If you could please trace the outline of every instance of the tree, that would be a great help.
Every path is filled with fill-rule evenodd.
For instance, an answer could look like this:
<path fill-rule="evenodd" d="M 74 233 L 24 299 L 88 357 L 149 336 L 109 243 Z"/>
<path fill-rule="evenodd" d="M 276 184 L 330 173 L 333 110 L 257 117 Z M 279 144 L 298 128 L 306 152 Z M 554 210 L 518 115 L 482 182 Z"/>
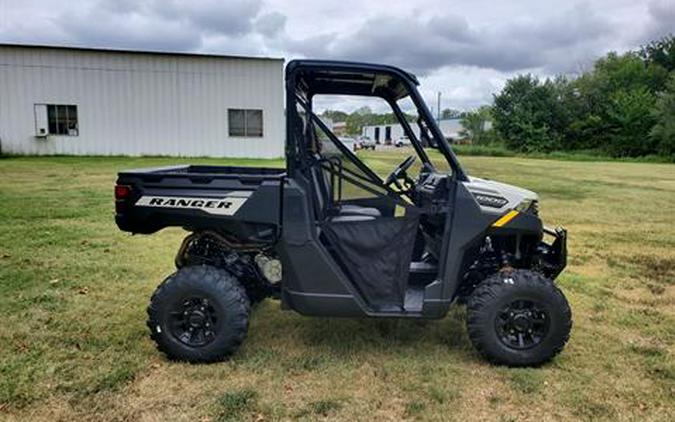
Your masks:
<path fill-rule="evenodd" d="M 618 90 L 611 98 L 607 110 L 607 115 L 609 126 L 612 136 L 604 148 L 611 156 L 638 156 L 650 154 L 655 152 L 655 147 L 648 135 L 654 123 L 652 111 L 655 104 L 655 96 L 643 85 L 629 90 Z"/>
<path fill-rule="evenodd" d="M 368 106 L 364 106 L 347 115 L 344 120 L 346 123 L 346 132 L 351 135 L 356 135 L 361 134 L 363 127 L 369 125 L 382 125 L 395 124 L 399 123 L 397 117 L 393 112 L 387 113 L 375 113 Z M 413 122 L 416 118 L 414 115 L 403 113 L 408 122 Z"/>
<path fill-rule="evenodd" d="M 531 75 L 521 75 L 508 80 L 503 90 L 494 97 L 493 117 L 495 129 L 508 148 L 523 151 L 549 151 L 554 149 L 575 150 L 583 149 L 600 150 L 614 156 L 639 156 L 656 153 L 672 155 L 675 145 L 673 134 L 675 83 L 675 37 L 670 36 L 643 46 L 641 50 L 618 54 L 613 52 L 595 61 L 592 69 L 571 80 L 561 76 L 541 81 Z M 472 123 L 467 118 L 467 126 Z"/>
<path fill-rule="evenodd" d="M 447 108 L 446 108 L 441 111 L 441 119 L 451 119 L 458 118 L 462 117 L 463 112 L 459 110 Z"/>
<path fill-rule="evenodd" d="M 675 36 L 669 33 L 669 35 L 659 40 L 653 41 L 646 45 L 642 46 L 639 52 L 639 56 L 649 64 L 654 65 L 659 65 L 669 72 L 675 71 Z"/>
<path fill-rule="evenodd" d="M 371 108 L 367 106 L 362 106 L 351 113 L 347 116 L 345 120 L 346 124 L 346 129 L 347 133 L 352 135 L 356 135 L 360 134 L 363 126 L 364 126 L 374 119 L 374 114 Z"/>
<path fill-rule="evenodd" d="M 507 81 L 503 90 L 498 94 L 494 96 L 493 116 L 495 129 L 504 140 L 508 148 L 526 152 L 540 151 L 544 152 L 554 150 L 560 146 L 561 133 L 558 128 L 563 125 L 556 121 L 556 111 L 559 110 L 558 93 L 559 89 L 555 81 L 547 80 L 542 83 L 534 76 L 529 74 L 518 76 Z"/>
<path fill-rule="evenodd" d="M 633 51 L 621 55 L 611 53 L 595 62 L 593 69 L 570 83 L 570 95 L 564 96 L 565 104 L 563 108 L 569 112 L 569 126 L 565 133 L 565 145 L 572 149 L 584 148 L 589 149 L 598 148 L 614 156 L 636 156 L 648 153 L 651 147 L 646 137 L 654 121 L 650 114 L 655 101 L 655 93 L 662 89 L 668 74 L 662 66 L 649 66 Z"/>
<path fill-rule="evenodd" d="M 372 109 L 368 106 L 362 106 L 354 111 L 352 114 L 354 114 L 366 116 L 371 115 L 373 114 Z"/>
<path fill-rule="evenodd" d="M 326 117 L 330 119 L 334 122 L 340 122 L 345 121 L 348 115 L 347 113 L 339 110 L 332 110 L 326 109 L 322 114 L 323 117 Z"/>
<path fill-rule="evenodd" d="M 659 91 L 664 87 L 668 77 L 668 72 L 663 66 L 650 66 L 641 59 L 637 53 L 633 52 L 628 52 L 622 55 L 612 52 L 606 56 L 597 60 L 590 75 L 598 85 L 599 90 L 607 90 L 615 92 L 621 89 L 629 89 L 640 86 L 644 86 L 653 92 Z"/>
<path fill-rule="evenodd" d="M 461 136 L 471 139 L 472 143 L 479 145 L 488 143 L 493 137 L 490 136 L 490 131 L 487 127 L 488 123 L 492 120 L 490 106 L 485 105 L 480 107 L 476 110 L 465 112 L 461 121 L 463 128 L 460 132 Z"/>
<path fill-rule="evenodd" d="M 666 86 L 666 90 L 660 94 L 656 102 L 653 112 L 653 117 L 656 123 L 651 130 L 650 136 L 656 145 L 657 151 L 660 154 L 675 159 L 675 72 L 673 72 Z"/>

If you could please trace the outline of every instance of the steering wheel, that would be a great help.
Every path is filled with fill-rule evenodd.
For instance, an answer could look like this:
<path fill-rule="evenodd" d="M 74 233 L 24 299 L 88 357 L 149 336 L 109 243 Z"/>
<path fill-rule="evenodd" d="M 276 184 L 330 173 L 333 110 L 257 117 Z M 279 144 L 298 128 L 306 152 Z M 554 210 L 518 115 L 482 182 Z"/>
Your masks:
<path fill-rule="evenodd" d="M 413 165 L 416 160 L 415 156 L 411 155 L 404 160 L 387 178 L 385 181 L 385 187 L 393 184 L 401 191 L 406 191 L 400 183 L 398 179 L 403 178 L 407 181 L 410 180 L 406 173 L 407 170 Z"/>

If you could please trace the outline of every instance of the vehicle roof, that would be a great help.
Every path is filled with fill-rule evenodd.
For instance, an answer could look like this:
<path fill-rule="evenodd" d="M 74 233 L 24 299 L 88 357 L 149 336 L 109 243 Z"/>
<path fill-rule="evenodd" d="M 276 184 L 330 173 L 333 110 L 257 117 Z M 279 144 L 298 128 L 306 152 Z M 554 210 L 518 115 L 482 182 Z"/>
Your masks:
<path fill-rule="evenodd" d="M 287 74 L 298 69 L 305 68 L 327 68 L 342 69 L 346 70 L 351 69 L 357 69 L 379 73 L 391 73 L 398 74 L 412 82 L 416 85 L 420 85 L 417 77 L 412 73 L 394 66 L 364 62 L 344 61 L 331 60 L 309 59 L 296 59 L 290 61 L 287 65 L 286 70 Z"/>
<path fill-rule="evenodd" d="M 303 59 L 290 61 L 286 68 L 286 79 L 298 77 L 296 85 L 310 96 L 320 94 L 379 96 L 387 98 L 398 99 L 408 95 L 408 86 L 415 86 L 419 84 L 415 75 L 393 66 L 368 63 L 326 60 L 311 60 Z"/>

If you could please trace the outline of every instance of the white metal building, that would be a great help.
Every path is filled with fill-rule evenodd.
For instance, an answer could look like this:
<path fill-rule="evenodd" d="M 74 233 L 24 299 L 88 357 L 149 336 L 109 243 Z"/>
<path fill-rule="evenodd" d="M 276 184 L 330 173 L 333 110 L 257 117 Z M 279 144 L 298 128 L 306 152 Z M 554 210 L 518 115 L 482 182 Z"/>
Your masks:
<path fill-rule="evenodd" d="M 366 136 L 373 140 L 383 143 L 390 141 L 394 142 L 402 136 L 404 136 L 404 132 L 402 126 L 399 124 L 389 124 L 387 125 L 380 125 L 364 126 L 362 129 L 362 136 Z M 439 127 L 446 138 L 450 141 L 456 141 L 462 138 L 460 132 L 464 129 L 461 123 L 461 119 L 443 119 L 438 122 Z M 419 137 L 419 127 L 415 124 L 411 124 L 411 128 L 416 137 Z"/>
<path fill-rule="evenodd" d="M 283 59 L 173 53 L 0 44 L 0 147 L 5 154 L 141 155 L 261 157 L 282 157 L 284 152 L 284 126 Z"/>

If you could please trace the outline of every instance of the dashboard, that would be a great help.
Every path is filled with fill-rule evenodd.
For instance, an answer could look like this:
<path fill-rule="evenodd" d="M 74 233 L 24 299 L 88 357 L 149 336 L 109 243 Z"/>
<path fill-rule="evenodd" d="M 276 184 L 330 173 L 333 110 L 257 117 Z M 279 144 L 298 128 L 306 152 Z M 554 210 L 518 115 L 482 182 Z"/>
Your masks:
<path fill-rule="evenodd" d="M 415 203 L 422 208 L 430 205 L 444 205 L 448 203 L 449 186 L 447 182 L 449 175 L 435 172 L 421 172 L 415 188 Z"/>

